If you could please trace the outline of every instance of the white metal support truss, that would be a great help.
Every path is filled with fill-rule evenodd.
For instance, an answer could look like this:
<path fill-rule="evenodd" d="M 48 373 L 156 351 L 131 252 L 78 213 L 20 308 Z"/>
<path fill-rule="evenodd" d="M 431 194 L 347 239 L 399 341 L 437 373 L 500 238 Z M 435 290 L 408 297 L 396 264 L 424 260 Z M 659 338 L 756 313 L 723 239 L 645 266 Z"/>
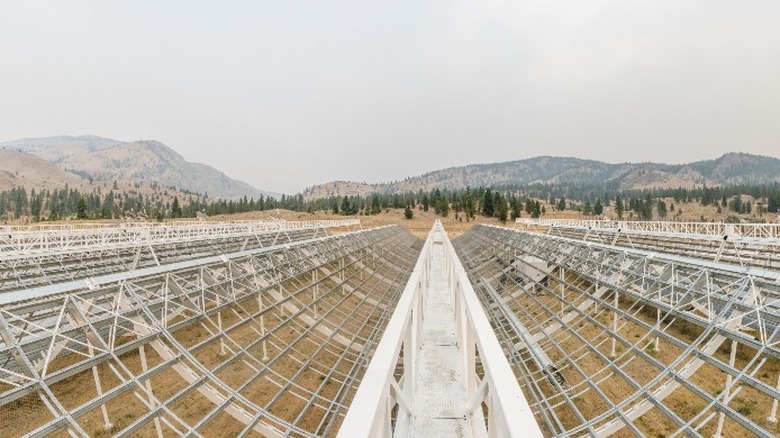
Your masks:
<path fill-rule="evenodd" d="M 0 292 L 26 289 L 81 278 L 87 278 L 109 273 L 127 271 L 216 254 L 224 254 L 328 235 L 328 229 L 360 227 L 358 220 L 335 220 L 304 222 L 272 221 L 214 222 L 133 224 L 89 227 L 4 227 L 11 230 L 0 235 Z"/>
<path fill-rule="evenodd" d="M 85 436 L 108 432 L 118 436 L 212 436 L 216 435 L 323 436 L 337 429 L 419 254 L 421 241 L 398 227 L 381 228 L 291 241 L 147 267 L 48 285 L 21 291 L 23 298 L 0 305 L 0 436 L 42 436 L 52 433 Z M 373 270 L 363 273 L 369 259 Z"/>
<path fill-rule="evenodd" d="M 348 412 L 338 436 L 347 437 L 461 436 L 487 437 L 524 437 L 543 436 L 537 424 L 495 337 L 459 260 L 441 224 L 437 221 L 429 235 L 409 281 Z"/>
<path fill-rule="evenodd" d="M 753 268 L 496 227 L 478 226 L 454 242 L 484 306 L 488 309 L 492 324 L 546 433 L 555 436 L 588 435 L 607 436 L 624 429 L 638 436 L 655 435 L 675 436 L 736 435 L 774 436 L 777 432 L 770 408 L 780 396 L 776 383 L 780 372 L 780 274 L 777 270 Z M 540 349 L 552 364 L 544 361 L 534 349 Z"/>
<path fill-rule="evenodd" d="M 595 242 L 682 255 L 747 266 L 780 269 L 780 224 L 738 224 L 694 222 L 643 221 L 578 220 L 574 219 L 528 219 L 518 218 L 515 225 L 524 229 L 544 231 L 549 234 Z"/>

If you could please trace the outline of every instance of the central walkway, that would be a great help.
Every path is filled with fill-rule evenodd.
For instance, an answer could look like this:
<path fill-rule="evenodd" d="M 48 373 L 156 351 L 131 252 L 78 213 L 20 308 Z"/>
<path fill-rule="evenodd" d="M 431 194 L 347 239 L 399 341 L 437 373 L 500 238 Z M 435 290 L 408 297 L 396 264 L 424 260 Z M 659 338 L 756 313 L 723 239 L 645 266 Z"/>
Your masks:
<path fill-rule="evenodd" d="M 446 273 L 444 248 L 442 238 L 444 233 L 440 231 L 434 237 L 430 280 L 429 286 L 424 292 L 424 302 L 422 331 L 419 349 L 415 391 L 409 435 L 413 437 L 471 437 L 471 428 L 467 423 L 467 402 L 465 382 L 456 335 L 456 324 L 451 293 Z"/>
<path fill-rule="evenodd" d="M 415 266 L 347 412 L 338 434 L 339 438 L 471 437 L 542 438 L 542 433 L 521 388 L 462 265 L 440 222 L 436 221 L 423 246 Z M 399 364 L 403 364 L 403 373 L 399 376 Z"/>

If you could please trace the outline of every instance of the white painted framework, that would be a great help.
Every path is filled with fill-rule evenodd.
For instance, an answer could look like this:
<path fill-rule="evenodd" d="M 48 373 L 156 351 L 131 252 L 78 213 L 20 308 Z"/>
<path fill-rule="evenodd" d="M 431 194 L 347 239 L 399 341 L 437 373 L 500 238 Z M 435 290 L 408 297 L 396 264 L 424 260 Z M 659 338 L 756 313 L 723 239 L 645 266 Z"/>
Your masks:
<path fill-rule="evenodd" d="M 437 221 L 429 234 L 418 261 L 355 397 L 339 432 L 339 437 L 407 437 L 414 416 L 423 414 L 434 406 L 420 405 L 414 397 L 420 385 L 419 376 L 428 374 L 430 370 L 420 370 L 419 357 L 422 347 L 422 328 L 432 275 L 436 245 L 443 245 L 443 262 L 450 289 L 446 292 L 454 304 L 458 353 L 457 360 L 462 363 L 466 403 L 465 425 L 469 429 L 460 436 L 489 437 L 533 437 L 542 435 L 510 367 L 506 360 L 462 266 L 441 224 Z"/>
<path fill-rule="evenodd" d="M 404 436 L 423 406 L 415 403 L 421 339 L 429 284 L 446 277 L 454 308 L 455 334 L 467 402 L 468 436 L 603 436 L 777 436 L 780 395 L 780 279 L 773 234 L 736 231 L 725 238 L 710 226 L 618 231 L 590 224 L 545 225 L 547 234 L 479 225 L 451 243 L 438 222 L 425 242 L 394 226 L 329 235 L 322 225 L 285 229 L 172 236 L 139 243 L 32 244 L 30 254 L 0 253 L 0 436 L 218 436 Z M 722 246 L 713 254 L 714 242 L 739 241 L 740 247 Z"/>
<path fill-rule="evenodd" d="M 30 226 L 0 226 L 0 257 L 27 257 L 40 254 L 71 253 L 84 249 L 131 247 L 152 243 L 172 243 L 197 239 L 207 239 L 250 236 L 273 231 L 314 230 L 342 227 L 359 228 L 361 222 L 357 219 L 344 219 L 340 220 L 296 221 L 275 220 L 271 221 L 245 221 L 215 222 L 195 221 L 150 223 L 144 222 L 129 222 L 117 224 L 34 225 Z"/>
<path fill-rule="evenodd" d="M 619 229 L 624 232 L 661 233 L 666 234 L 708 236 L 718 238 L 726 236 L 731 239 L 780 239 L 780 223 L 739 223 L 705 222 L 650 221 L 626 221 L 571 219 L 540 219 L 518 218 L 515 221 L 516 225 L 527 228 L 538 227 L 564 226 L 571 227 L 597 229 Z"/>
<path fill-rule="evenodd" d="M 477 226 L 454 242 L 484 307 L 492 310 L 488 315 L 546 436 L 607 436 L 619 432 L 642 436 L 776 436 L 780 375 L 780 272 L 774 269 L 762 269 L 497 227 Z"/>
<path fill-rule="evenodd" d="M 776 236 L 779 224 L 742 224 L 642 221 L 615 221 L 560 219 L 517 219 L 515 223 L 525 229 L 543 231 L 548 234 L 579 239 L 586 241 L 682 255 L 720 262 L 764 268 L 780 269 L 780 238 Z"/>
<path fill-rule="evenodd" d="M 217 254 L 223 254 L 327 235 L 330 229 L 360 229 L 359 220 L 342 220 L 302 222 L 273 221 L 153 223 L 143 225 L 136 223 L 92 227 L 84 225 L 62 226 L 6 227 L 12 230 L 0 235 L 0 292 L 19 291 L 70 280 L 81 279 L 196 258 Z"/>
<path fill-rule="evenodd" d="M 141 436 L 328 436 L 337 429 L 420 251 L 420 240 L 396 227 L 383 228 L 281 242 L 273 245 L 167 263 L 24 290 L 24 298 L 0 305 L 0 436 L 92 435 Z"/>

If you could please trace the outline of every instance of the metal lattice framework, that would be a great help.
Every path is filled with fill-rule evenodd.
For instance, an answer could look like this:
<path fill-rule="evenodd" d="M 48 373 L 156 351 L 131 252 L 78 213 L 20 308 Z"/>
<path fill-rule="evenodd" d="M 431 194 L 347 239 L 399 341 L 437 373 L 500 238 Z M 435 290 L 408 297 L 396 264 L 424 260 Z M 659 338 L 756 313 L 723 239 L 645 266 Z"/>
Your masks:
<path fill-rule="evenodd" d="M 740 265 L 776 269 L 780 269 L 780 224 L 742 224 L 645 221 L 620 221 L 557 219 L 517 219 L 516 224 L 524 228 L 547 232 L 549 234 L 594 242 L 669 253 Z"/>
<path fill-rule="evenodd" d="M 625 221 L 570 219 L 537 219 L 518 218 L 515 223 L 526 227 L 547 226 L 563 226 L 583 228 L 612 229 L 620 229 L 625 232 L 634 231 L 638 232 L 680 235 L 700 235 L 721 238 L 728 235 L 734 238 L 748 239 L 752 238 L 761 239 L 769 238 L 780 239 L 780 223 L 742 223 L 702 222 L 652 221 Z"/>
<path fill-rule="evenodd" d="M 251 249 L 240 247 L 234 252 L 169 261 L 89 278 L 24 289 L 24 300 L 2 304 L 0 311 L 0 436 L 32 435 L 116 436 L 326 436 L 337 430 L 387 321 L 392 313 L 423 243 L 398 227 L 385 227 L 330 236 L 314 237 Z"/>
<path fill-rule="evenodd" d="M 440 222 L 436 221 L 426 241 L 416 265 L 367 371 L 364 381 L 357 393 L 338 436 L 348 438 L 362 437 L 451 436 L 494 437 L 542 437 L 541 432 L 493 333 L 483 310 L 460 262 Z"/>
<path fill-rule="evenodd" d="M 37 287 L 117 272 L 131 271 L 135 269 L 219 254 L 223 254 L 326 235 L 329 228 L 360 228 L 359 220 L 334 220 L 305 222 L 272 221 L 218 222 L 181 222 L 148 224 L 130 223 L 115 225 L 95 225 L 4 227 L 0 239 L 0 293 Z M 18 299 L 19 294 L 0 296 L 0 302 Z"/>
<path fill-rule="evenodd" d="M 778 432 L 776 419 L 780 381 L 780 275 L 777 271 L 702 260 L 497 227 L 477 226 L 453 242 L 509 359 L 545 433 L 554 436 L 608 435 L 665 436 L 775 436 Z"/>
<path fill-rule="evenodd" d="M 469 429 L 474 436 L 518 436 L 518 418 L 511 415 L 529 407 L 546 436 L 778 436 L 777 410 L 780 399 L 780 284 L 774 231 L 716 229 L 717 224 L 675 226 L 541 223 L 548 234 L 478 225 L 450 244 L 438 222 L 426 243 L 395 226 L 328 235 L 327 227 L 360 227 L 354 220 L 306 223 L 201 223 L 5 229 L 0 248 L 0 436 L 330 436 L 340 434 L 402 435 L 421 406 L 414 400 L 419 338 L 425 332 L 427 288 L 452 299 L 454 333 L 442 333 L 462 366 Z"/>

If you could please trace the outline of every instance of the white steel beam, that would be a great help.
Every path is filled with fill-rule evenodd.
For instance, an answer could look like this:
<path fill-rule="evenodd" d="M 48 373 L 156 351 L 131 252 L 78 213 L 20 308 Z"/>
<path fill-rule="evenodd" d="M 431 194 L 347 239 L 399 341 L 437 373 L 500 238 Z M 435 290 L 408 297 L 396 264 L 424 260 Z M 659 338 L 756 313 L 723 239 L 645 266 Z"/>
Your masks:
<path fill-rule="evenodd" d="M 626 221 L 555 219 L 516 219 L 516 226 L 526 229 L 541 230 L 548 234 L 594 242 L 669 253 L 740 265 L 780 269 L 780 237 L 776 235 L 779 224 L 735 224 L 700 222 Z"/>
<path fill-rule="evenodd" d="M 420 240 L 396 227 L 385 227 L 168 264 L 49 286 L 47 290 L 33 289 L 19 301 L 6 301 L 0 305 L 0 417 L 20 420 L 0 423 L 0 435 L 64 433 L 79 436 L 94 435 L 109 426 L 111 435 L 130 436 L 134 434 L 212 436 L 217 433 L 243 435 L 258 432 L 267 436 L 323 436 L 340 423 L 416 259 Z M 48 413 L 26 408 L 32 403 L 49 406 Z M 372 259 L 373 271 L 363 274 L 364 259 Z"/>
<path fill-rule="evenodd" d="M 420 388 L 426 382 L 418 380 L 422 374 L 425 378 L 447 380 L 446 376 L 437 376 L 436 372 L 451 375 L 447 369 L 420 369 L 426 343 L 426 315 L 430 315 L 430 304 L 441 299 L 431 293 L 444 292 L 451 300 L 455 323 L 457 360 L 462 363 L 462 381 L 457 382 L 462 389 L 463 400 L 441 400 L 441 403 L 456 404 L 463 403 L 468 436 L 515 437 L 543 436 L 481 307 L 468 278 L 441 224 L 437 221 L 427 239 L 412 275 L 408 282 L 368 369 L 339 431 L 339 437 L 397 437 L 420 432 L 411 426 L 416 415 L 426 419 L 426 411 L 432 407 L 416 399 L 421 395 Z M 403 369 L 400 379 L 396 379 L 399 357 L 403 357 Z M 447 285 L 448 290 L 436 291 L 433 283 Z M 481 363 L 482 377 L 477 374 L 476 362 Z M 449 327 L 441 327 L 436 332 L 448 333 Z M 487 409 L 487 417 L 483 417 L 483 402 Z M 391 415 L 397 405 L 397 415 Z M 435 418 L 423 421 L 435 422 Z"/>
<path fill-rule="evenodd" d="M 487 226 L 477 226 L 455 242 L 473 278 L 477 279 L 478 294 L 488 309 L 511 309 L 512 315 L 491 312 L 491 321 L 521 379 L 537 416 L 543 418 L 546 430 L 555 436 L 586 434 L 607 436 L 626 428 L 638 436 L 650 434 L 701 436 L 706 434 L 772 436 L 772 430 L 763 424 L 778 397 L 776 368 L 780 360 L 780 274 L 777 270 L 759 269 L 540 234 Z M 543 349 L 562 379 L 553 378 L 527 349 L 535 345 Z M 766 412 L 746 408 L 738 394 L 749 394 L 750 399 L 766 407 Z M 743 362 L 731 360 L 723 351 L 729 344 L 738 346 Z M 701 403 L 693 413 L 681 410 L 681 396 L 692 398 L 685 403 Z M 555 268 L 543 267 L 517 255 L 531 255 Z M 716 391 L 710 387 L 719 380 L 724 390 Z M 512 323 L 513 319 L 522 321 L 522 328 Z M 545 276 L 534 276 L 532 271 L 543 272 Z"/>

